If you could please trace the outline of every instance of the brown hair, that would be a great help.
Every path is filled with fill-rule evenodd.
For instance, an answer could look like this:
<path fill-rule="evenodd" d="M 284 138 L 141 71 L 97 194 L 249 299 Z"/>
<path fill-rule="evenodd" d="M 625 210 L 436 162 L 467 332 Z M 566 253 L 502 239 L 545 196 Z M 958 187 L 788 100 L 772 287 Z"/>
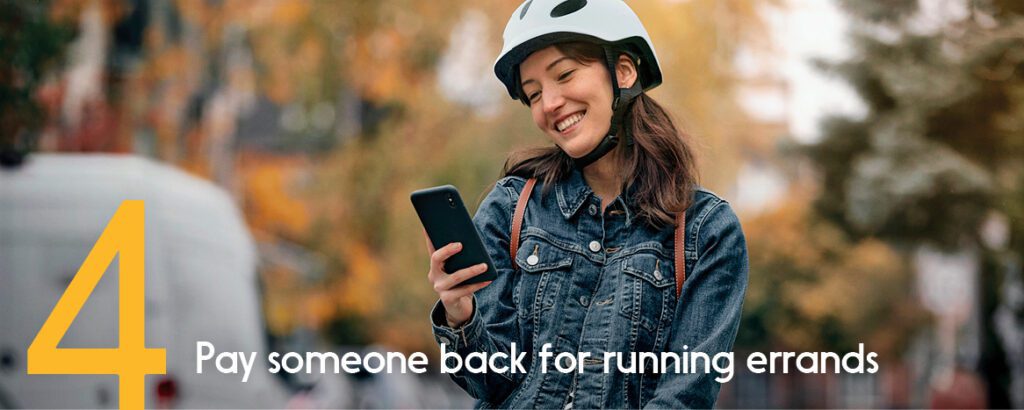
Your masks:
<path fill-rule="evenodd" d="M 641 93 L 631 104 L 624 116 L 622 130 L 634 141 L 631 146 L 622 143 L 607 155 L 615 155 L 622 174 L 622 194 L 634 189 L 631 203 L 639 209 L 637 216 L 654 227 L 672 226 L 675 222 L 675 215 L 689 207 L 698 179 L 695 154 L 688 135 L 677 128 L 672 119 L 663 107 L 645 93 Z M 513 175 L 528 178 L 539 178 L 544 184 L 544 194 L 549 191 L 554 182 L 562 180 L 569 176 L 574 166 L 573 159 L 557 146 L 522 149 L 511 153 L 507 159 L 503 171 L 503 176 Z M 573 42 L 554 45 L 564 54 L 584 64 L 603 62 L 604 50 L 600 45 L 584 42 Z"/>

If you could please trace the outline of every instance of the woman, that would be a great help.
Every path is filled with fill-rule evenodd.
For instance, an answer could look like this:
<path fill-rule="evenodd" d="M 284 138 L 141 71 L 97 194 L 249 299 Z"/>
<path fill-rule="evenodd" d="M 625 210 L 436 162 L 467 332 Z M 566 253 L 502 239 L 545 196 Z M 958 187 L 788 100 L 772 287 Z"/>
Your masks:
<path fill-rule="evenodd" d="M 704 352 L 711 356 L 731 349 L 737 331 L 747 280 L 747 250 L 738 220 L 726 201 L 699 187 L 688 137 L 676 129 L 667 113 L 643 92 L 661 84 L 661 73 L 648 33 L 623 0 L 530 0 L 516 9 L 505 30 L 503 49 L 494 70 L 511 95 L 528 106 L 535 123 L 555 146 L 513 153 L 506 163 L 504 175 L 480 206 L 474 220 L 498 272 L 495 281 L 459 286 L 463 281 L 487 270 L 479 265 L 448 274 L 442 270 L 446 259 L 460 250 L 456 243 L 431 251 L 430 281 L 440 297 L 431 314 L 436 340 L 462 357 L 474 352 L 509 353 L 513 345 L 526 355 L 525 372 L 455 373 L 451 377 L 483 406 L 558 408 L 713 407 L 719 388 L 714 371 L 667 372 L 630 371 L 629 352 Z M 543 369 L 538 354 L 546 343 L 550 352 L 589 352 L 581 372 L 557 372 L 551 359 Z M 610 363 L 605 374 L 604 352 L 623 352 L 623 363 Z M 541 189 L 532 191 L 532 178 Z"/>

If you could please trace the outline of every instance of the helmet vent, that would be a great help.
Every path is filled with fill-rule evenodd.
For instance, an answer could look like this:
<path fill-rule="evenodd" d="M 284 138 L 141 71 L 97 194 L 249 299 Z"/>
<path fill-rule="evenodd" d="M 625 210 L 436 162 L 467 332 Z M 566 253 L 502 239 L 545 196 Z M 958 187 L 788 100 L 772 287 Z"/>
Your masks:
<path fill-rule="evenodd" d="M 579 11 L 587 5 L 587 0 L 566 0 L 553 8 L 550 14 L 552 18 L 562 17 Z"/>
<path fill-rule="evenodd" d="M 519 19 L 522 20 L 529 9 L 532 3 L 532 0 L 528 0 L 523 6 L 521 11 L 519 15 Z"/>

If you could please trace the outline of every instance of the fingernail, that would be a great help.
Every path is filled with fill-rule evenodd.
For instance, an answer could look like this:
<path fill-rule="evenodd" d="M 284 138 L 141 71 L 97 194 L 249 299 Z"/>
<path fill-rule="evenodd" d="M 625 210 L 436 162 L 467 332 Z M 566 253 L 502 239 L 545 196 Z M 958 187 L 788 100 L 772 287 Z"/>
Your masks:
<path fill-rule="evenodd" d="M 456 242 L 455 245 L 456 248 L 461 248 L 462 246 L 461 242 Z"/>

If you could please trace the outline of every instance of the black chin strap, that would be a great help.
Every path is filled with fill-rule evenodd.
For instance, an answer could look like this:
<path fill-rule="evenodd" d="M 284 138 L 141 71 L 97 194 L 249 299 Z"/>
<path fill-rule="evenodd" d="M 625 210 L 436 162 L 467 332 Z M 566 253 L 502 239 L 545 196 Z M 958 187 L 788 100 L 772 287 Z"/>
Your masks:
<path fill-rule="evenodd" d="M 632 101 L 644 91 L 638 78 L 630 88 L 619 88 L 615 70 L 619 52 L 605 47 L 605 56 L 613 87 L 613 101 L 612 106 L 613 112 L 608 133 L 592 151 L 581 157 L 574 159 L 575 166 L 581 170 L 599 159 L 615 148 L 620 140 L 618 135 L 622 124 L 625 113 L 631 105 Z M 623 137 L 626 141 L 627 146 L 632 145 L 633 141 L 627 132 L 623 132 Z M 639 59 L 627 52 L 636 64 L 640 64 Z"/>
<path fill-rule="evenodd" d="M 590 152 L 582 157 L 573 159 L 575 165 L 578 169 L 582 169 L 599 159 L 616 147 L 618 143 L 619 139 L 616 135 L 609 134 L 603 138 L 601 142 Z"/>

